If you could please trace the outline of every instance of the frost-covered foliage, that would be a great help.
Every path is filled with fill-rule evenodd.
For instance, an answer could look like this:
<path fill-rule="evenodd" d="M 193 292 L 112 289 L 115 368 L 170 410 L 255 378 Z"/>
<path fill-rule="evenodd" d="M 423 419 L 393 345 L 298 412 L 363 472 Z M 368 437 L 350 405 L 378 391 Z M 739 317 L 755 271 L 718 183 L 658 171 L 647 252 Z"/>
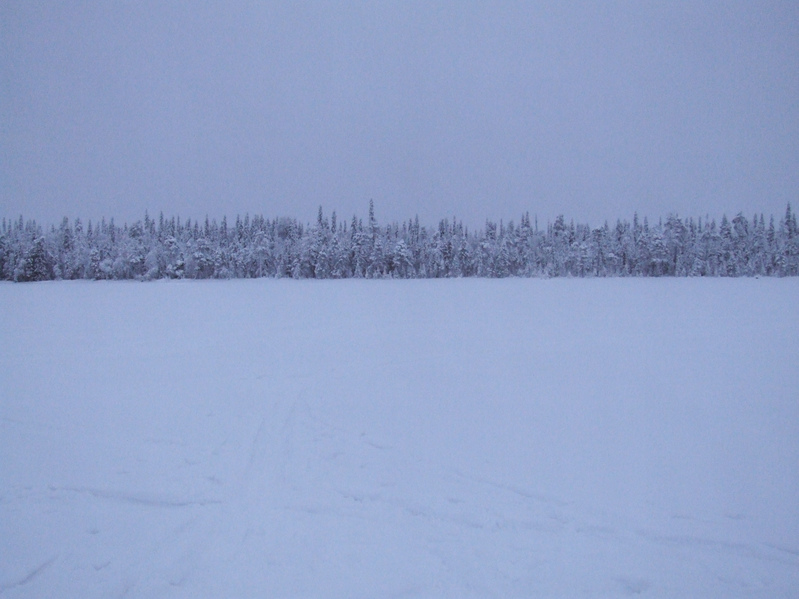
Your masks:
<path fill-rule="evenodd" d="M 632 223 L 622 220 L 596 228 L 568 222 L 561 216 L 541 230 L 525 213 L 519 224 L 487 221 L 484 229 L 472 233 L 457 220 L 442 220 L 434 229 L 419 225 L 419 219 L 379 226 L 371 202 L 367 223 L 354 216 L 349 223 L 324 216 L 321 206 L 315 224 L 306 226 L 291 218 L 237 217 L 233 225 L 206 218 L 204 222 L 161 217 L 156 221 L 145 214 L 144 220 L 120 227 L 112 220 L 94 224 L 67 220 L 46 232 L 33 221 L 3 221 L 0 236 L 0 279 L 18 281 L 65 279 L 252 278 L 261 277 L 326 278 L 382 278 L 618 276 L 794 276 L 799 274 L 799 226 L 789 204 L 778 224 L 758 214 L 749 219 L 741 213 L 731 220 L 683 219 L 674 214 L 653 226 L 635 216 Z"/>

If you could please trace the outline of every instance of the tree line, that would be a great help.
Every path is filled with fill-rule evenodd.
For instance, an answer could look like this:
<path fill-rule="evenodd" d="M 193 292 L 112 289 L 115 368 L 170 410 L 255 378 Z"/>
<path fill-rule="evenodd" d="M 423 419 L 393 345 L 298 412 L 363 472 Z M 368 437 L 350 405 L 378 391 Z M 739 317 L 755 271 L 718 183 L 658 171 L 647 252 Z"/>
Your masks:
<path fill-rule="evenodd" d="M 353 216 L 350 221 L 338 220 L 334 211 L 328 219 L 320 206 L 315 224 L 303 224 L 293 218 L 236 217 L 235 221 L 197 220 L 146 216 L 141 220 L 118 227 L 113 220 L 96 222 L 65 219 L 45 230 L 33 220 L 3 220 L 0 235 L 0 279 L 19 282 L 67 279 L 149 280 L 167 278 L 195 279 L 276 277 L 309 278 L 566 277 L 653 276 L 796 276 L 799 272 L 799 228 L 789 203 L 780 221 L 755 214 L 751 219 L 740 213 L 732 219 L 682 218 L 673 214 L 653 225 L 634 216 L 632 222 L 621 220 L 595 228 L 559 217 L 542 228 L 525 213 L 517 224 L 487 221 L 484 228 L 472 232 L 456 219 L 442 219 L 435 228 L 420 225 L 418 217 L 401 223 L 379 225 L 371 201 L 367 221 Z"/>

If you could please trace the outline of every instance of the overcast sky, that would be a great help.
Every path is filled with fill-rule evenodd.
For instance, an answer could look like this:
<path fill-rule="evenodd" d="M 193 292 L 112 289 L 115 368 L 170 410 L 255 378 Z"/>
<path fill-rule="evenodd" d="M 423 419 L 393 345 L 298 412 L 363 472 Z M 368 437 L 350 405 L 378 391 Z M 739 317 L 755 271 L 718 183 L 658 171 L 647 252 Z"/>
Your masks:
<path fill-rule="evenodd" d="M 516 219 L 526 210 L 544 222 L 559 214 L 595 225 L 638 214 L 695 216 L 763 212 L 781 217 L 789 200 L 799 209 L 799 2 L 788 1 L 472 2 L 276 2 L 146 1 L 48 2 L 5 0 L 0 8 L 0 215 L 56 223 L 64 216 L 132 222 L 148 211 L 192 218 L 253 213 L 313 220 L 320 204 L 344 217 L 365 216 L 372 197 L 381 223 L 418 216 L 429 224 L 455 215 L 474 227 L 487 219 Z"/>

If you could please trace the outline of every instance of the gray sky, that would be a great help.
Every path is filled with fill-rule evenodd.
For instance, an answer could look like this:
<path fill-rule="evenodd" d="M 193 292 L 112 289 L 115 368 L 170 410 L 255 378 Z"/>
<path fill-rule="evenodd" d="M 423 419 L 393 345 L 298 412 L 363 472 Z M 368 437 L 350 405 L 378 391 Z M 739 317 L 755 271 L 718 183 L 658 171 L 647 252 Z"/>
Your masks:
<path fill-rule="evenodd" d="M 158 1 L 62 2 L 5 0 L 0 7 L 0 215 L 56 223 L 64 216 L 132 222 L 146 211 L 192 218 L 253 213 L 313 220 L 320 204 L 344 217 L 365 216 L 372 197 L 381 223 L 419 215 L 426 224 L 455 215 L 473 227 L 487 219 L 516 219 L 527 209 L 545 223 L 559 213 L 593 225 L 638 213 L 655 217 L 674 212 L 687 216 L 764 212 L 781 216 L 788 200 L 799 209 L 799 2 L 788 1 L 540 2 L 172 2 Z"/>

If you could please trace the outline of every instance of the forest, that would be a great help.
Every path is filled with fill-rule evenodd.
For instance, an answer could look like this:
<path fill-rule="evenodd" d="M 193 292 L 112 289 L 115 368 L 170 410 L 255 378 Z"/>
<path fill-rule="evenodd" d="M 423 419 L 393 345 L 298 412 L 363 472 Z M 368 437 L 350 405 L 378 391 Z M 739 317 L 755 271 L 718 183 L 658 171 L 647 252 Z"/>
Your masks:
<path fill-rule="evenodd" d="M 751 219 L 740 213 L 733 218 L 681 218 L 675 213 L 653 224 L 635 215 L 632 221 L 621 220 L 595 228 L 559 217 L 542 227 L 526 213 L 518 223 L 486 221 L 484 228 L 472 232 L 455 218 L 441 220 L 435 228 L 420 225 L 418 217 L 405 222 L 380 225 L 375 216 L 374 203 L 370 201 L 367 222 L 355 216 L 349 221 L 338 219 L 335 211 L 328 218 L 320 206 L 316 222 L 303 224 L 290 217 L 237 216 L 235 222 L 187 219 L 144 216 L 143 220 L 118 227 L 112 219 L 84 223 L 78 218 L 44 228 L 32 220 L 3 218 L 0 233 L 0 280 L 21 282 L 51 280 L 129 280 L 283 277 L 304 278 L 580 277 L 795 276 L 799 273 L 799 227 L 789 203 L 781 220 L 755 214 Z"/>

